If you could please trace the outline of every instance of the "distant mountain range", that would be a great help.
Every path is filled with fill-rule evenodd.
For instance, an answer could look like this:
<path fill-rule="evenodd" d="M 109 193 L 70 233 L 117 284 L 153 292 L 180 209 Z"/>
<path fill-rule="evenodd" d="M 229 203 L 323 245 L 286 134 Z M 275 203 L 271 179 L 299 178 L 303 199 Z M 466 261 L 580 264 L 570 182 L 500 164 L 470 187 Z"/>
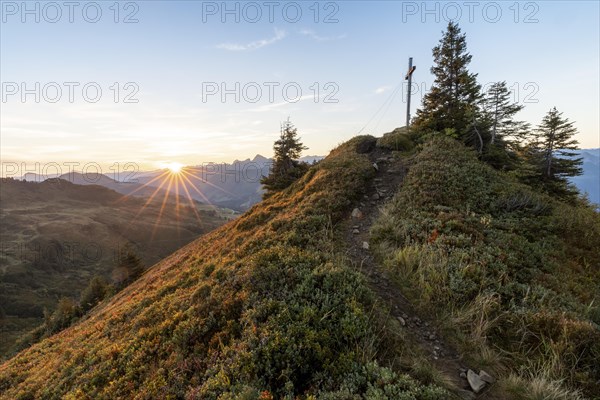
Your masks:
<path fill-rule="evenodd" d="M 269 174 L 272 160 L 261 155 L 257 155 L 252 159 L 236 160 L 231 163 L 208 163 L 184 168 L 179 177 L 172 180 L 168 170 L 161 170 L 142 172 L 137 173 L 131 181 L 118 181 L 102 174 L 85 175 L 78 172 L 73 172 L 57 176 L 43 176 L 32 173 L 25 174 L 22 178 L 27 181 L 41 182 L 49 178 L 59 178 L 80 185 L 100 185 L 125 195 L 140 197 L 149 197 L 153 195 L 160 199 L 165 196 L 166 191 L 204 203 L 232 209 L 238 211 L 245 211 L 262 199 L 263 190 L 260 181 L 262 177 Z M 299 160 L 311 164 L 323 159 L 322 156 L 305 156 Z"/>
<path fill-rule="evenodd" d="M 152 187 L 148 187 L 138 183 L 123 181 L 118 181 L 103 174 L 83 174 L 79 172 L 71 172 L 65 174 L 48 176 L 31 173 L 26 174 L 20 179 L 30 182 L 34 182 L 41 183 L 48 179 L 56 179 L 56 178 L 70 182 L 77 185 L 98 185 L 115 191 L 124 195 L 130 195 L 138 197 L 150 197 L 157 189 Z M 158 194 L 164 193 L 161 189 Z"/>
<path fill-rule="evenodd" d="M 240 211 L 244 211 L 261 200 L 263 192 L 260 182 L 262 177 L 269 174 L 272 160 L 257 154 L 253 159 L 237 160 L 231 163 L 209 163 L 184 168 L 172 183 L 169 190 L 169 174 L 167 170 L 161 170 L 148 173 L 142 173 L 136 176 L 137 183 L 153 188 L 162 188 L 181 195 L 190 197 L 198 201 L 229 208 Z"/>
<path fill-rule="evenodd" d="M 583 174 L 577 177 L 571 178 L 571 182 L 576 185 L 581 192 L 587 194 L 590 201 L 600 206 L 600 148 L 594 149 L 582 149 L 577 152 L 583 159 Z"/>

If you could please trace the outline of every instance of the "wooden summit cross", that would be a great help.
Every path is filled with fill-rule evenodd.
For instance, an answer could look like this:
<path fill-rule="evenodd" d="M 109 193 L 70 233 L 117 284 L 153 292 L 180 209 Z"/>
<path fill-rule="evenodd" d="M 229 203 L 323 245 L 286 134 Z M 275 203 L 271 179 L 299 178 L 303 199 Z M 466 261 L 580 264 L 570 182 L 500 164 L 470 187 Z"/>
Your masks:
<path fill-rule="evenodd" d="M 407 132 L 409 131 L 410 117 L 410 107 L 412 79 L 412 75 L 416 68 L 417 67 L 412 65 L 413 58 L 411 57 L 410 56 L 409 61 L 408 71 L 405 77 L 405 80 L 408 80 L 407 97 L 407 105 L 406 124 L 406 128 Z"/>

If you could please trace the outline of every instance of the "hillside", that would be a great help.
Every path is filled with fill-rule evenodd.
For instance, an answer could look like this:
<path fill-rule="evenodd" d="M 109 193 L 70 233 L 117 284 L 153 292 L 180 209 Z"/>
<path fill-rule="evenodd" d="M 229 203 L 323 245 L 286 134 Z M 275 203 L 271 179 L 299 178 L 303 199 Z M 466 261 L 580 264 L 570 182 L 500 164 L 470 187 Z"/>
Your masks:
<path fill-rule="evenodd" d="M 499 381 L 486 387 L 481 399 L 572 399 L 577 388 L 595 397 L 598 377 L 598 277 L 599 216 L 590 209 L 566 205 L 537 194 L 479 162 L 471 151 L 450 140 L 435 140 L 413 151 L 410 138 L 388 136 L 384 141 L 362 135 L 342 145 L 290 187 L 251 208 L 245 215 L 189 244 L 152 267 L 142 277 L 113 298 L 100 304 L 81 322 L 15 356 L 0 366 L 0 398 L 57 398 L 316 399 L 475 399 L 461 371 L 488 369 Z"/>
<path fill-rule="evenodd" d="M 171 200 L 166 204 L 161 217 L 162 196 L 144 207 L 146 199 L 124 197 L 118 193 L 97 185 L 75 185 L 63 180 L 52 179 L 41 183 L 24 182 L 3 178 L 0 193 L 0 237 L 2 244 L 0 263 L 0 303 L 2 309 L 0 355 L 4 355 L 19 336 L 43 322 L 44 308 L 52 312 L 61 296 L 77 298 L 90 279 L 97 274 L 110 278 L 119 250 L 126 244 L 132 244 L 146 265 L 152 264 L 201 235 L 225 222 L 220 213 L 199 204 L 195 205 L 199 214 L 188 205 L 177 207 Z"/>

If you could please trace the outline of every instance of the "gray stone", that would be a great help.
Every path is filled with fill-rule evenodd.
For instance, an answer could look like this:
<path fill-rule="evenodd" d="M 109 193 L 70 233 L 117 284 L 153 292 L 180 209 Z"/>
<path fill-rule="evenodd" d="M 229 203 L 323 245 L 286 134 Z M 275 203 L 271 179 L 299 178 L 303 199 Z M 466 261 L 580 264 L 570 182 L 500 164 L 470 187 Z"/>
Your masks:
<path fill-rule="evenodd" d="M 492 384 L 496 382 L 496 380 L 493 376 L 489 375 L 486 371 L 482 370 L 480 370 L 479 374 L 479 378 L 485 382 Z"/>
<path fill-rule="evenodd" d="M 380 199 L 380 195 L 377 193 L 376 193 L 372 195 L 371 198 L 371 199 L 375 200 L 379 200 Z"/>
<path fill-rule="evenodd" d="M 362 248 L 366 250 L 369 250 L 369 243 L 365 241 L 362 244 Z"/>
<path fill-rule="evenodd" d="M 377 163 L 373 163 L 373 168 L 377 171 L 379 171 L 379 167 L 378 167 Z"/>
<path fill-rule="evenodd" d="M 397 317 L 398 320 L 402 326 L 406 326 L 406 322 L 404 318 L 400 317 Z"/>
<path fill-rule="evenodd" d="M 473 370 L 469 369 L 467 372 L 467 380 L 470 386 L 474 393 L 478 393 L 486 386 L 486 382 L 481 379 L 478 374 L 476 374 Z"/>
<path fill-rule="evenodd" d="M 363 218 L 363 214 L 361 210 L 359 208 L 355 208 L 352 212 L 351 217 L 354 219 L 361 219 Z"/>
<path fill-rule="evenodd" d="M 353 229 L 352 233 L 355 234 L 359 234 L 360 233 L 359 229 Z"/>

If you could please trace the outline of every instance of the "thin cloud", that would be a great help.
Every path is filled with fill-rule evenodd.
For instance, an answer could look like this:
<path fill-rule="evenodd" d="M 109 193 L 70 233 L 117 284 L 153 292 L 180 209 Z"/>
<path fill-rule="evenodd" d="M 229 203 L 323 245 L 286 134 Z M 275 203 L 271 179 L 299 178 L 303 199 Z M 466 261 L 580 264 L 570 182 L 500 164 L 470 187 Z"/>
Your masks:
<path fill-rule="evenodd" d="M 346 34 L 342 34 L 337 36 L 322 36 L 318 35 L 315 31 L 306 29 L 301 31 L 300 30 L 300 34 L 308 37 L 314 39 L 312 40 L 321 41 L 325 41 L 340 40 L 346 38 L 347 36 Z"/>
<path fill-rule="evenodd" d="M 389 86 L 384 86 L 380 87 L 375 90 L 375 94 L 381 94 L 391 89 L 393 87 Z"/>
<path fill-rule="evenodd" d="M 219 44 L 215 47 L 221 49 L 231 51 L 247 51 L 256 50 L 266 46 L 270 45 L 279 41 L 285 38 L 287 34 L 284 30 L 275 29 L 275 36 L 267 39 L 263 39 L 251 42 L 246 44 L 230 43 L 225 43 Z"/>

